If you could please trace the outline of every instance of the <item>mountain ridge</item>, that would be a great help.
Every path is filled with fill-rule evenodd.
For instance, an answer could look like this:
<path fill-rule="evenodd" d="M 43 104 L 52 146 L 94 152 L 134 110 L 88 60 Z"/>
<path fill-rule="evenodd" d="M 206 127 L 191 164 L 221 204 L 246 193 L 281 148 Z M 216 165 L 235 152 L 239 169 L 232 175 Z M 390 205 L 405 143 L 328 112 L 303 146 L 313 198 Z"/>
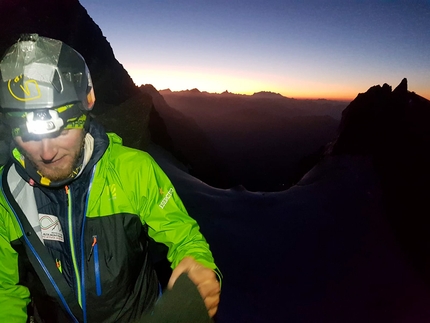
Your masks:
<path fill-rule="evenodd" d="M 340 121 L 342 111 L 346 106 L 350 102 L 321 99 L 297 99 L 285 97 L 277 93 L 263 91 L 252 94 L 254 95 L 236 94 L 228 92 L 218 93 L 201 92 L 197 89 L 178 91 L 172 91 L 168 89 L 166 90 L 160 90 L 159 92 L 170 106 L 188 114 L 198 113 L 204 108 L 205 111 L 214 111 L 227 110 L 231 111 L 240 109 L 245 106 L 248 109 L 261 109 L 265 107 L 270 107 L 270 110 L 280 115 L 289 110 L 291 116 L 310 115 L 328 115 Z"/>
<path fill-rule="evenodd" d="M 317 101 L 337 102 L 344 103 L 352 101 L 350 100 L 341 100 L 321 98 L 298 98 L 288 97 L 276 92 L 266 91 L 259 91 L 252 94 L 245 94 L 230 92 L 226 90 L 220 93 L 216 92 L 201 91 L 197 88 L 181 90 L 176 90 L 174 91 L 169 88 L 158 90 L 160 94 L 173 95 L 200 95 L 223 96 L 234 96 L 246 98 L 255 98 L 278 99 L 284 99 L 302 101 L 312 101 L 319 102 Z"/>

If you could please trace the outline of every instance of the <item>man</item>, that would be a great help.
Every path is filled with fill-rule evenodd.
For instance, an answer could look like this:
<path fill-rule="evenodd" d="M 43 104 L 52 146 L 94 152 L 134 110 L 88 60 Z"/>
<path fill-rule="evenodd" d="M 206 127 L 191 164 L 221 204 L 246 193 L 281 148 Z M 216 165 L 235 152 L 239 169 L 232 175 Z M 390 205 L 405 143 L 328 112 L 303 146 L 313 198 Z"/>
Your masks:
<path fill-rule="evenodd" d="M 7 50 L 0 64 L 0 105 L 4 122 L 10 126 L 13 138 L 10 160 L 1 170 L 0 211 L 0 322 L 24 322 L 33 318 L 46 322 L 132 322 L 149 313 L 160 294 L 158 281 L 148 254 L 148 244 L 151 239 L 168 246 L 168 257 L 173 269 L 168 285 L 170 289 L 182 273 L 186 273 L 197 287 L 211 317 L 216 313 L 220 294 L 219 274 L 208 245 L 197 224 L 187 213 L 171 182 L 156 163 L 147 153 L 122 146 L 120 138 L 114 134 L 108 134 L 88 116 L 95 100 L 90 74 L 83 58 L 73 49 L 60 41 L 31 34 L 22 36 L 19 41 Z"/>

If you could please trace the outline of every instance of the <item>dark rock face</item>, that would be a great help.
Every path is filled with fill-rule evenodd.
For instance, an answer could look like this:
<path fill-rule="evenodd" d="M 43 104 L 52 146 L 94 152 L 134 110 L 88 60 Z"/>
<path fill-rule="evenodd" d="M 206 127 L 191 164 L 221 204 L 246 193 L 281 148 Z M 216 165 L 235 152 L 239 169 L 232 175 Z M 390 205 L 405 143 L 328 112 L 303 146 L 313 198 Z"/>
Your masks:
<path fill-rule="evenodd" d="M 124 145 L 138 149 L 147 150 L 152 138 L 149 127 L 149 123 L 154 110 L 151 96 L 142 93 L 137 95 L 136 95 L 105 113 L 97 115 L 95 119 L 104 126 L 107 132 L 113 132 L 119 135 L 122 139 Z"/>
<path fill-rule="evenodd" d="M 430 224 L 430 209 L 428 201 L 430 194 L 430 128 L 428 124 L 430 117 L 430 101 L 414 93 L 407 90 L 407 82 L 405 78 L 393 92 L 387 84 L 371 87 L 366 93 L 358 95 L 344 111 L 339 131 L 339 136 L 331 147 L 330 155 L 371 155 L 382 184 L 387 214 L 400 242 L 417 267 L 428 280 L 428 272 L 430 268 L 430 236 L 429 232 Z"/>
<path fill-rule="evenodd" d="M 60 1 L 50 0 L 1 0 L 0 5 L 0 55 L 19 38 L 21 33 L 37 33 L 43 36 L 61 40 L 75 49 L 83 55 L 91 72 L 94 84 L 96 96 L 96 105 L 93 112 L 97 114 L 111 105 L 118 105 L 138 93 L 138 89 L 124 68 L 115 58 L 111 47 L 99 28 L 89 16 L 78 0 L 64 0 Z"/>
<path fill-rule="evenodd" d="M 227 176 L 223 170 L 223 161 L 216 154 L 212 144 L 205 134 L 196 123 L 196 121 L 169 106 L 162 95 L 151 85 L 142 85 L 139 89 L 145 94 L 150 95 L 153 100 L 154 108 L 152 109 L 149 124 L 149 130 L 151 134 L 151 141 L 169 151 L 180 161 L 188 167 L 190 174 L 211 185 L 217 187 L 229 187 L 229 181 Z"/>

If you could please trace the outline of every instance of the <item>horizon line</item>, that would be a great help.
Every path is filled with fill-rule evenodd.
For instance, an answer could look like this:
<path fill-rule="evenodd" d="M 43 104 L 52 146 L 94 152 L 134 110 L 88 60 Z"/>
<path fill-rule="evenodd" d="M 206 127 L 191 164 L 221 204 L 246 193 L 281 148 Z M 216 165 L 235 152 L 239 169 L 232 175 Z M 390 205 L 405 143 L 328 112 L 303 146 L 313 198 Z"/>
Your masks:
<path fill-rule="evenodd" d="M 266 93 L 275 95 L 279 95 L 283 97 L 288 99 L 301 100 L 320 100 L 335 101 L 339 101 L 343 102 L 346 101 L 350 102 L 354 100 L 360 93 L 358 93 L 354 98 L 336 97 L 338 98 L 331 97 L 309 96 L 288 96 L 278 92 L 263 90 L 256 92 L 232 92 L 228 90 L 225 90 L 221 92 L 214 91 L 212 92 L 204 90 L 201 90 L 197 88 L 177 90 L 173 90 L 169 88 L 158 89 L 152 84 L 149 83 L 145 84 L 141 84 L 136 86 L 144 86 L 149 85 L 154 87 L 158 91 L 171 91 L 172 93 L 185 92 L 190 92 L 196 90 L 201 93 L 205 93 L 219 95 L 228 93 L 228 94 L 248 96 L 252 96 L 259 93 Z"/>

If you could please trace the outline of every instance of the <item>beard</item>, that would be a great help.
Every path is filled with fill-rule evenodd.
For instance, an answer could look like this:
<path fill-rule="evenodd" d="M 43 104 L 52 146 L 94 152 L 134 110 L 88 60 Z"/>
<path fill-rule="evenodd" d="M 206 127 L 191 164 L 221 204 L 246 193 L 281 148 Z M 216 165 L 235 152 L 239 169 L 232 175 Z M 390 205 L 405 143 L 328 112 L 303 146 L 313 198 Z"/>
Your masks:
<path fill-rule="evenodd" d="M 63 181 L 69 178 L 73 178 L 75 173 L 77 174 L 82 164 L 82 158 L 84 149 L 82 148 L 78 151 L 72 155 L 65 157 L 68 160 L 64 160 L 64 164 L 60 166 L 53 166 L 49 163 L 40 162 L 36 163 L 30 158 L 26 157 L 32 164 L 39 173 L 53 182 Z"/>
<path fill-rule="evenodd" d="M 83 131 L 79 139 L 79 144 L 73 148 L 65 155 L 55 162 L 49 161 L 45 161 L 39 158 L 34 157 L 21 147 L 18 148 L 25 159 L 38 174 L 48 179 L 52 182 L 58 182 L 74 178 L 78 173 L 82 166 L 84 152 L 85 140 L 84 141 L 85 135 Z"/>

